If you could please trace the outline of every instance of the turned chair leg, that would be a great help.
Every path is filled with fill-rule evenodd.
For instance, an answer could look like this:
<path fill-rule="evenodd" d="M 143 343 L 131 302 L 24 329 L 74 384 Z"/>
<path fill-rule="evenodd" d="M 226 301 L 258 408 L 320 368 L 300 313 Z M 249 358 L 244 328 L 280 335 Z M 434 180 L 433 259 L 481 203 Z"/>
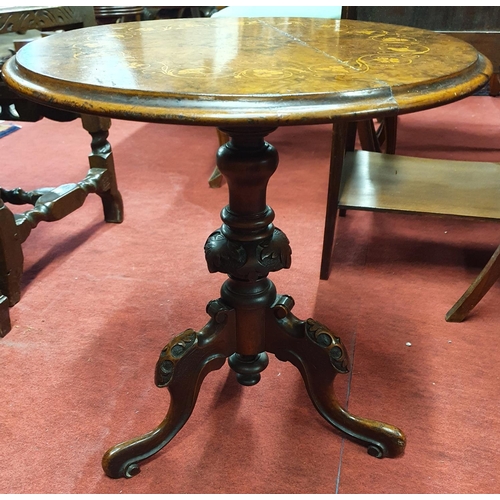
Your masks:
<path fill-rule="evenodd" d="M 449 322 L 462 322 L 468 314 L 479 302 L 493 285 L 500 277 L 500 244 L 486 265 L 482 270 L 478 276 L 462 296 L 447 313 L 445 319 Z"/>
<path fill-rule="evenodd" d="M 108 180 L 108 184 L 105 189 L 98 190 L 97 193 L 101 198 L 103 205 L 104 215 L 106 222 L 119 223 L 123 222 L 123 203 L 121 194 L 118 190 L 113 155 L 110 143 L 107 140 L 111 123 L 111 119 L 90 115 L 81 115 L 82 124 L 84 129 L 92 136 L 91 147 L 92 151 L 89 157 L 90 169 L 102 169 L 106 171 Z"/>
<path fill-rule="evenodd" d="M 103 205 L 104 217 L 107 222 L 119 223 L 123 221 L 123 201 L 117 185 L 111 146 L 107 140 L 111 123 L 110 119 L 87 115 L 81 115 L 83 127 L 92 136 L 91 147 L 92 151 L 89 157 L 90 169 L 86 177 L 78 183 L 67 184 L 54 188 L 42 188 L 27 192 L 19 188 L 12 190 L 0 189 L 0 338 L 11 330 L 8 308 L 16 304 L 20 299 L 20 286 L 23 269 L 23 254 L 21 246 L 32 230 L 42 221 L 51 221 L 60 220 L 82 206 L 89 192 L 100 195 Z M 4 202 L 19 205 L 32 204 L 33 208 L 15 215 L 5 206 Z"/>
<path fill-rule="evenodd" d="M 15 305 L 20 299 L 20 285 L 23 268 L 23 255 L 13 213 L 6 207 L 0 198 L 0 337 L 4 337 L 11 329 L 9 311 L 9 307 Z"/>
<path fill-rule="evenodd" d="M 0 199 L 0 294 L 7 297 L 10 306 L 16 305 L 20 298 L 20 283 L 23 270 L 23 255 L 21 245 L 21 239 L 19 238 L 14 215 L 4 203 L 3 199 Z"/>

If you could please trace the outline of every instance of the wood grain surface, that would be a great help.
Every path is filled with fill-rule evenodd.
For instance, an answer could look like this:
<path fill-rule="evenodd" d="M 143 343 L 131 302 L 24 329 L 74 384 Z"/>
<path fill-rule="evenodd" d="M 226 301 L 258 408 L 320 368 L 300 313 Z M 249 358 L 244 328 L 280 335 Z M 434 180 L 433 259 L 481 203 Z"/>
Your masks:
<path fill-rule="evenodd" d="M 26 46 L 3 68 L 5 79 L 15 90 L 34 100 L 67 109 L 127 119 L 168 123 L 192 123 L 208 125 L 283 125 L 330 122 L 342 118 L 356 119 L 415 111 L 454 101 L 472 93 L 487 81 L 492 72 L 491 63 L 469 44 L 451 37 L 420 29 L 358 21 L 299 18 L 203 18 L 150 21 L 99 26 L 57 34 Z"/>

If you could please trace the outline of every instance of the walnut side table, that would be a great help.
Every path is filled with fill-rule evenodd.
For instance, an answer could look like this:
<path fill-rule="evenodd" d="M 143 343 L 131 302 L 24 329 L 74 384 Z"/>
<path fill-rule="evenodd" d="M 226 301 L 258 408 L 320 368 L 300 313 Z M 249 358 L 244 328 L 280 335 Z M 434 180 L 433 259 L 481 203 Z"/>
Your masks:
<path fill-rule="evenodd" d="M 348 373 L 348 359 L 342 342 L 333 332 L 313 319 L 301 320 L 291 312 L 295 301 L 289 296 L 278 294 L 268 274 L 291 266 L 291 250 L 286 235 L 273 225 L 274 212 L 266 203 L 266 186 L 278 164 L 277 150 L 263 139 L 277 127 L 304 124 L 335 123 L 335 133 L 332 163 L 341 169 L 349 121 L 393 115 L 438 106 L 471 94 L 488 80 L 492 65 L 471 46 L 459 40 L 418 29 L 355 21 L 294 18 L 239 19 L 226 18 L 153 21 L 94 27 L 55 35 L 24 47 L 4 68 L 6 82 L 15 90 L 36 101 L 56 107 L 96 115 L 149 122 L 214 126 L 228 134 L 231 140 L 218 150 L 217 164 L 228 183 L 229 203 L 221 212 L 222 226 L 209 236 L 204 248 L 209 271 L 227 274 L 219 299 L 207 303 L 208 323 L 198 331 L 189 328 L 174 338 L 162 351 L 156 366 L 155 383 L 170 390 L 170 407 L 164 421 L 153 431 L 110 448 L 103 457 L 103 469 L 109 477 L 131 477 L 139 472 L 139 462 L 155 454 L 175 436 L 191 415 L 204 377 L 228 361 L 242 385 L 255 385 L 268 362 L 268 351 L 283 361 L 291 361 L 300 371 L 311 399 L 319 414 L 348 437 L 367 447 L 369 454 L 379 458 L 401 456 L 406 442 L 404 434 L 394 426 L 352 415 L 339 404 L 332 388 L 336 375 Z M 331 187 L 330 192 L 338 197 L 339 185 Z"/>

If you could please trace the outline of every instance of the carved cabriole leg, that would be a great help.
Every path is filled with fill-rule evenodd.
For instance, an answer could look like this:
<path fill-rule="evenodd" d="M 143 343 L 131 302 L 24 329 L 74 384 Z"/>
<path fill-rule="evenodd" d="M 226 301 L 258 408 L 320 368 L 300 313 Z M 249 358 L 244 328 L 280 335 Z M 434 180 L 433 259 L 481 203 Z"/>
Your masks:
<path fill-rule="evenodd" d="M 367 446 L 369 454 L 378 458 L 388 457 L 393 458 L 403 454 L 406 442 L 404 434 L 394 426 L 352 415 L 339 404 L 333 389 L 333 382 L 337 374 L 344 374 L 348 372 L 348 358 L 344 345 L 328 328 L 312 319 L 301 321 L 290 312 L 294 304 L 290 296 L 279 296 L 268 316 L 266 343 L 266 350 L 275 354 L 277 358 L 283 361 L 289 361 L 299 369 L 303 378 L 309 395 L 318 412 L 331 424 L 353 440 Z"/>
<path fill-rule="evenodd" d="M 294 301 L 287 296 L 278 297 L 274 285 L 266 276 L 269 272 L 291 267 L 291 251 L 288 240 L 283 233 L 272 225 L 274 213 L 266 204 L 266 189 L 269 178 L 276 169 L 278 161 L 277 153 L 272 146 L 263 141 L 264 131 L 252 130 L 240 131 L 228 130 L 231 141 L 218 151 L 218 166 L 228 183 L 230 202 L 221 214 L 224 225 L 208 239 L 205 249 L 209 271 L 227 273 L 230 277 L 222 286 L 221 297 L 225 304 L 235 309 L 236 316 L 237 354 L 230 357 L 230 366 L 237 372 L 240 383 L 250 385 L 258 382 L 259 374 L 267 364 L 267 357 L 263 359 L 265 351 L 274 353 L 281 360 L 291 361 L 301 372 L 311 399 L 323 417 L 350 437 L 366 445 L 370 454 L 379 457 L 394 457 L 402 454 L 405 444 L 404 435 L 396 428 L 386 424 L 353 416 L 340 406 L 333 392 L 333 380 L 337 373 L 347 373 L 347 358 L 342 342 L 327 329 L 313 320 L 300 321 L 290 313 Z M 345 150 L 347 126 L 341 123 L 337 128 L 334 152 Z"/>
<path fill-rule="evenodd" d="M 103 469 L 108 476 L 113 478 L 134 476 L 140 472 L 138 463 L 161 450 L 181 429 L 189 418 L 194 408 L 201 385 L 207 374 L 222 367 L 226 359 L 235 349 L 235 329 L 234 312 L 226 307 L 219 301 L 211 301 L 206 308 L 212 318 L 200 332 L 189 329 L 174 338 L 162 351 L 156 365 L 155 382 L 158 387 L 167 387 L 170 393 L 170 407 L 164 420 L 156 429 L 144 435 L 117 445 L 108 450 L 102 460 Z"/>
<path fill-rule="evenodd" d="M 92 136 L 91 146 L 92 152 L 89 156 L 89 161 L 91 169 L 103 169 L 107 172 L 108 182 L 106 187 L 95 192 L 102 198 L 104 215 L 106 222 L 121 223 L 123 220 L 123 203 L 121 195 L 118 190 L 112 150 L 110 144 L 107 140 L 111 123 L 111 119 L 90 115 L 81 115 L 83 128 Z"/>

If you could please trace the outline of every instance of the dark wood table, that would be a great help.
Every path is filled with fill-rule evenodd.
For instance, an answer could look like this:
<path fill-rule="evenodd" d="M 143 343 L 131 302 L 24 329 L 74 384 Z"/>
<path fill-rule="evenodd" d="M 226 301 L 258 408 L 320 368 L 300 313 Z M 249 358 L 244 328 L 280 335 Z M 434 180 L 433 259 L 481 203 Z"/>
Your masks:
<path fill-rule="evenodd" d="M 278 127 L 300 124 L 336 123 L 332 163 L 341 169 L 349 122 L 415 111 L 451 102 L 472 93 L 487 81 L 492 65 L 471 46 L 457 39 L 417 29 L 363 22 L 289 18 L 245 19 L 223 18 L 142 22 L 89 28 L 56 35 L 26 46 L 4 67 L 5 80 L 17 91 L 41 103 L 89 114 L 141 121 L 218 127 L 232 139 L 218 150 L 216 163 L 228 182 L 229 203 L 221 212 L 222 226 L 207 237 L 205 252 L 209 271 L 227 274 L 220 297 L 207 303 L 208 323 L 198 331 L 189 328 L 172 339 L 160 353 L 155 372 L 156 385 L 168 388 L 172 397 L 167 416 L 155 430 L 111 448 L 103 458 L 104 471 L 111 477 L 130 477 L 140 472 L 138 463 L 156 453 L 174 437 L 191 415 L 204 377 L 211 371 L 222 367 L 227 358 L 241 385 L 256 385 L 268 363 L 268 351 L 283 361 L 290 361 L 300 370 L 312 402 L 322 416 L 345 435 L 367 447 L 369 454 L 378 457 L 396 457 L 404 453 L 405 435 L 394 426 L 354 416 L 340 405 L 332 388 L 336 375 L 348 373 L 349 364 L 344 346 L 336 333 L 313 319 L 301 320 L 291 312 L 295 302 L 289 295 L 279 295 L 268 274 L 291 266 L 291 249 L 286 235 L 273 225 L 274 213 L 266 201 L 266 186 L 278 165 L 278 151 L 263 138 Z M 330 190 L 338 199 L 339 185 Z"/>

